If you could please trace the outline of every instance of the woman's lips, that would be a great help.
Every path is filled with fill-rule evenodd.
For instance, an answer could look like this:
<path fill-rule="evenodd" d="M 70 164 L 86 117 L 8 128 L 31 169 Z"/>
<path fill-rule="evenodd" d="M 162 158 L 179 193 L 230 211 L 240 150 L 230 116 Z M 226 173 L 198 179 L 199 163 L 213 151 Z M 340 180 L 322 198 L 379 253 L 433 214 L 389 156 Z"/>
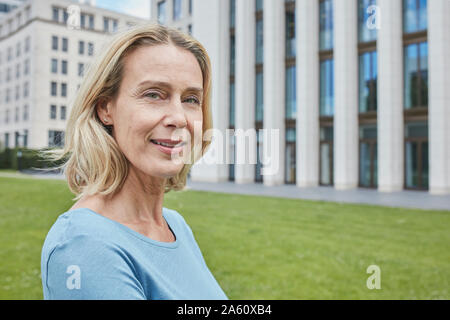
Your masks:
<path fill-rule="evenodd" d="M 182 143 L 180 146 L 176 147 L 168 147 L 157 144 L 152 141 L 149 141 L 155 146 L 162 152 L 169 155 L 180 153 L 183 149 L 183 147 L 185 144 L 186 143 Z"/>

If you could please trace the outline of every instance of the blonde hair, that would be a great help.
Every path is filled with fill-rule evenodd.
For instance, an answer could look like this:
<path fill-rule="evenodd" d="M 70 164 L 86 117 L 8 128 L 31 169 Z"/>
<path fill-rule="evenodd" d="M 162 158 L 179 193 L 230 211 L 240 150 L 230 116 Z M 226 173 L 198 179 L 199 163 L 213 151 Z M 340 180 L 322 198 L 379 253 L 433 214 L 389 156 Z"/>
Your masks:
<path fill-rule="evenodd" d="M 127 160 L 111 134 L 111 129 L 99 120 L 96 110 L 97 104 L 105 99 L 111 99 L 117 95 L 123 77 L 124 63 L 124 58 L 139 47 L 171 44 L 191 52 L 199 63 L 203 77 L 203 88 L 202 111 L 203 115 L 202 138 L 208 129 L 212 128 L 210 100 L 211 90 L 211 67 L 209 57 L 204 47 L 195 39 L 177 30 L 158 25 L 145 24 L 117 34 L 103 52 L 91 65 L 73 103 L 72 109 L 67 124 L 63 149 L 41 150 L 41 155 L 52 161 L 59 161 L 63 159 L 63 164 L 52 169 L 63 169 L 70 189 L 76 196 L 73 200 L 77 200 L 86 195 L 90 195 L 98 193 L 104 195 L 113 194 L 121 188 L 128 174 L 129 165 Z M 185 164 L 177 175 L 165 179 L 164 193 L 174 190 L 182 190 L 185 186 L 188 173 L 193 164 L 204 154 L 210 145 L 210 140 L 202 140 L 201 152 L 191 153 L 190 163 Z"/>

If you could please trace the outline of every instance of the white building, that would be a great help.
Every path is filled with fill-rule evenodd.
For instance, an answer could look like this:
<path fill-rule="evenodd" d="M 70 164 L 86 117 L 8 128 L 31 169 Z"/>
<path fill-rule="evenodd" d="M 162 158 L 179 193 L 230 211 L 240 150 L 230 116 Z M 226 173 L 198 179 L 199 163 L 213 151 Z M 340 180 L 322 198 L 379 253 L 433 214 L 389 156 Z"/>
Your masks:
<path fill-rule="evenodd" d="M 115 32 L 123 28 L 149 21 L 89 5 L 65 0 L 30 0 L 22 2 L 20 6 L 0 17 L 0 145 L 9 147 L 24 146 L 31 148 L 39 148 L 62 145 L 66 120 L 70 112 L 71 102 L 82 80 L 83 71 L 89 64 L 96 52 L 100 51 L 104 42 Z M 68 11 L 70 5 L 77 5 Z"/>
<path fill-rule="evenodd" d="M 150 19 L 152 22 L 170 26 L 187 33 L 191 33 L 192 23 L 192 18 L 193 0 L 170 0 L 172 1 L 164 0 L 165 1 L 157 0 L 150 0 Z"/>
<path fill-rule="evenodd" d="M 20 6 L 23 0 L 0 0 L 0 17 L 1 17 L 12 10 L 13 10 L 19 6 Z"/>
<path fill-rule="evenodd" d="M 258 159 L 257 164 L 198 163 L 191 169 L 192 180 L 213 181 L 234 180 L 236 184 L 259 182 L 269 185 L 292 183 L 300 187 L 323 185 L 331 185 L 338 189 L 367 187 L 389 192 L 405 189 L 429 190 L 432 194 L 450 194 L 450 18 L 450 0 L 197 0 L 193 0 L 191 12 L 192 33 L 208 50 L 213 64 L 213 126 L 223 133 L 229 128 L 249 130 L 268 129 L 279 129 L 279 169 L 275 174 L 261 175 L 260 151 L 266 142 L 261 135 L 250 144 L 231 139 L 222 146 L 214 143 L 211 153 L 225 153 L 230 150 L 231 158 L 247 153 Z M 159 21 L 169 25 L 177 25 L 172 20 L 175 5 L 185 7 L 187 1 L 175 0 L 152 0 L 153 20 L 158 12 L 163 15 Z"/>

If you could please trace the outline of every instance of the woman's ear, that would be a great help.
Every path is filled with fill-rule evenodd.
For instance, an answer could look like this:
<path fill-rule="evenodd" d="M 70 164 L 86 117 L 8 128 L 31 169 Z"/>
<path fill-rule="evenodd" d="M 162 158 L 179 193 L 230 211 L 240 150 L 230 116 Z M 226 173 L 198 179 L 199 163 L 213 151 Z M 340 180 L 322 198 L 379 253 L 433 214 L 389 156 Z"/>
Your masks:
<path fill-rule="evenodd" d="M 97 102 L 96 107 L 96 111 L 97 115 L 101 122 L 105 125 L 112 125 L 113 123 L 112 117 L 111 114 L 111 103 L 105 99 L 101 99 Z"/>

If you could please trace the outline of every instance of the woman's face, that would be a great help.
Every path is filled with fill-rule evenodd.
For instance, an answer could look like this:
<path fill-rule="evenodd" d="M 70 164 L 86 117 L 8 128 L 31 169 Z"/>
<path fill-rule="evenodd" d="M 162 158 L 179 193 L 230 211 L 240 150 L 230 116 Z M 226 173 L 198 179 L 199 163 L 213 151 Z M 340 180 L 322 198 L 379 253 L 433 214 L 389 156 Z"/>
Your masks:
<path fill-rule="evenodd" d="M 102 119 L 106 117 L 110 119 L 108 124 L 113 124 L 113 135 L 123 153 L 129 161 L 132 169 L 137 169 L 149 176 L 165 178 L 174 176 L 179 173 L 184 165 L 182 161 L 176 161 L 190 152 L 194 135 L 201 135 L 203 115 L 202 110 L 203 88 L 203 79 L 200 67 L 194 55 L 189 51 L 170 45 L 159 45 L 157 46 L 146 46 L 138 48 L 125 58 L 123 76 L 118 96 L 107 105 L 108 114 L 99 114 Z M 178 144 L 178 140 L 187 144 L 180 147 L 172 147 Z M 160 145 L 166 140 L 166 146 Z"/>

